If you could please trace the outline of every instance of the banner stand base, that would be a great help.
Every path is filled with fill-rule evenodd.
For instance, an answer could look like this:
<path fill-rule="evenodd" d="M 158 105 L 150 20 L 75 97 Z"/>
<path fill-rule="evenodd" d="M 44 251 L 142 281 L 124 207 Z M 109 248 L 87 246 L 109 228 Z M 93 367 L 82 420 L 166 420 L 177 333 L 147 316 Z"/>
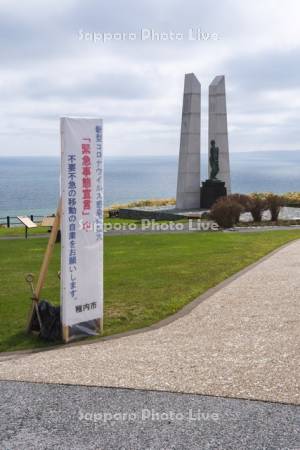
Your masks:
<path fill-rule="evenodd" d="M 63 325 L 62 330 L 62 334 L 64 343 L 68 343 L 77 339 L 91 336 L 95 336 L 103 334 L 103 319 L 99 318 L 85 322 L 82 322 L 71 326 Z"/>

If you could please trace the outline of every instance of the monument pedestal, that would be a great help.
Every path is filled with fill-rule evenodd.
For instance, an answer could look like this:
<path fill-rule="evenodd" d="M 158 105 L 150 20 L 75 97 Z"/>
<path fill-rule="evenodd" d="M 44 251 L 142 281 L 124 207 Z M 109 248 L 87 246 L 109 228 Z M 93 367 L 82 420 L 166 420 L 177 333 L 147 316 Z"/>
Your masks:
<path fill-rule="evenodd" d="M 211 207 L 216 201 L 219 198 L 227 195 L 227 191 L 225 186 L 225 182 L 224 182 L 220 180 L 211 180 L 209 179 L 202 183 L 201 192 L 201 198 L 200 203 L 201 209 L 210 209 Z"/>

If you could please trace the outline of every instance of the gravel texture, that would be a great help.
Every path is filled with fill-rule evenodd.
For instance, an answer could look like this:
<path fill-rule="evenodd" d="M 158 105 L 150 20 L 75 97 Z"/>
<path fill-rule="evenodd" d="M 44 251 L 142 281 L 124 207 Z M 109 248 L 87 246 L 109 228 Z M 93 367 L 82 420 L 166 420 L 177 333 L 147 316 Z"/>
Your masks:
<path fill-rule="evenodd" d="M 176 450 L 184 449 L 191 450 L 274 450 L 295 450 L 300 448 L 300 412 L 297 406 L 184 394 L 77 386 L 50 385 L 10 382 L 0 382 L 0 394 L 2 407 L 0 411 L 0 448 L 4 450 L 66 449 L 79 450 Z"/>
<path fill-rule="evenodd" d="M 300 241 L 296 241 L 280 250 L 212 295 L 183 317 L 161 328 L 117 339 L 48 351 L 3 361 L 0 366 L 0 379 L 5 380 L 15 380 L 56 383 L 105 386 L 193 393 L 220 396 L 263 400 L 296 404 L 300 402 L 299 387 L 299 339 L 300 329 L 299 310 L 300 288 Z"/>

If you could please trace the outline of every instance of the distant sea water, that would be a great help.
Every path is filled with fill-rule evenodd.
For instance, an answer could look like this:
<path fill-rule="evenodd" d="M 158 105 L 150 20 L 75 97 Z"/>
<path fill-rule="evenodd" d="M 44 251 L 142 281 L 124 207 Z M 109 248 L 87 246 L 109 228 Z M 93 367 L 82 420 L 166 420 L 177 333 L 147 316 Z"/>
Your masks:
<path fill-rule="evenodd" d="M 59 193 L 59 179 L 60 161 L 58 157 L 0 157 L 0 217 L 24 214 L 43 215 L 53 213 L 56 209 Z M 105 161 L 105 177 L 104 181 L 106 206 L 117 203 L 125 203 L 129 201 L 141 199 L 175 197 L 176 193 L 177 173 L 177 157 L 173 156 L 163 157 L 152 156 L 154 157 L 108 157 Z M 282 193 L 290 191 L 300 191 L 300 151 L 278 151 L 274 152 L 257 152 L 231 153 L 231 166 L 232 188 L 233 192 L 247 193 L 257 191 L 272 191 L 278 193 Z M 207 154 L 202 155 L 201 174 L 202 179 L 207 179 Z"/>

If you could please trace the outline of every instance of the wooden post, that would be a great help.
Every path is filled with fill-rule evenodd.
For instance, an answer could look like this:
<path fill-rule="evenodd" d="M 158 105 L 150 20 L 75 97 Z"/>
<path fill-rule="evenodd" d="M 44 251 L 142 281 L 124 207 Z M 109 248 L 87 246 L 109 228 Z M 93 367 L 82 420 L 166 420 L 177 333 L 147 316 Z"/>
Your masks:
<path fill-rule="evenodd" d="M 60 224 L 61 205 L 59 205 L 51 231 L 48 243 L 43 262 L 41 267 L 39 276 L 35 291 L 35 297 L 39 302 L 40 296 L 41 290 L 42 290 L 47 273 L 51 256 L 54 248 L 56 239 Z"/>
<path fill-rule="evenodd" d="M 44 257 L 35 291 L 34 292 L 34 298 L 27 326 L 27 331 L 30 331 L 33 314 L 34 313 L 35 303 L 39 303 L 42 288 L 43 288 L 48 269 L 50 260 L 55 245 L 57 234 L 60 226 L 61 200 L 56 213 L 56 214 L 51 231 L 46 251 Z"/>
<path fill-rule="evenodd" d="M 69 326 L 62 326 L 62 330 L 63 338 L 64 343 L 68 343 L 69 339 Z"/>

